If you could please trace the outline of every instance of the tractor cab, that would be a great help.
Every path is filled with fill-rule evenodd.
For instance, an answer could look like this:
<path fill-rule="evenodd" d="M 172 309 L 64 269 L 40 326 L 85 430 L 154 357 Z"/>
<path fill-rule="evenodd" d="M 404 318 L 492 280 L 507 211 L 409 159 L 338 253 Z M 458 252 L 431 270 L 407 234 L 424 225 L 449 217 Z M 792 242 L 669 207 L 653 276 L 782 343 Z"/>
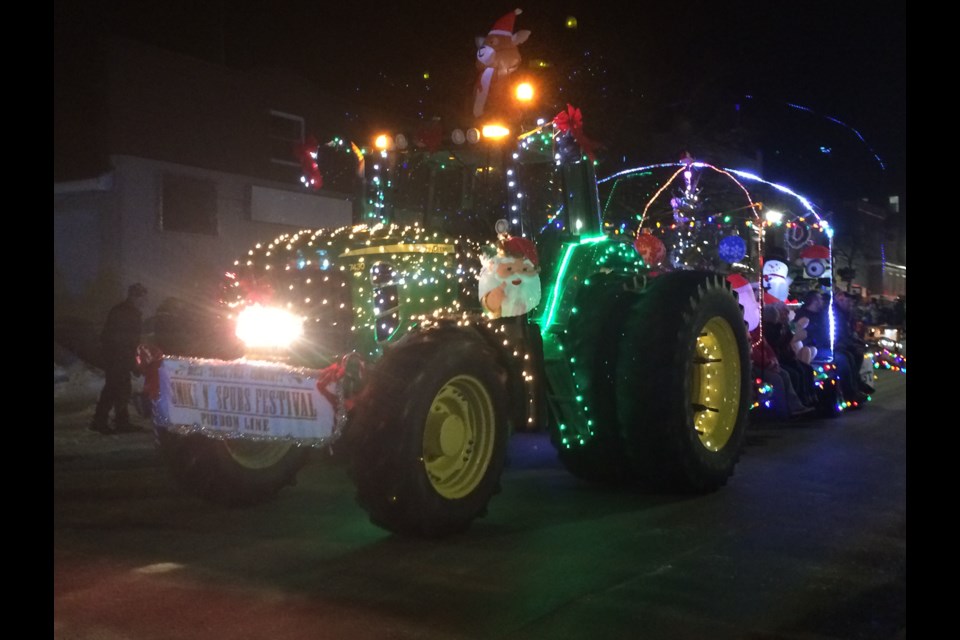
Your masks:
<path fill-rule="evenodd" d="M 410 148 L 404 135 L 396 137 L 404 143 L 387 143 L 367 161 L 367 189 L 363 222 L 380 221 L 403 225 L 416 225 L 458 236 L 480 238 L 492 236 L 497 220 L 507 220 L 510 234 L 528 237 L 594 234 L 600 230 L 593 164 L 567 142 L 542 126 L 518 136 L 505 128 L 469 129 L 466 135 L 457 129 L 448 137 L 449 145 L 442 149 Z"/>

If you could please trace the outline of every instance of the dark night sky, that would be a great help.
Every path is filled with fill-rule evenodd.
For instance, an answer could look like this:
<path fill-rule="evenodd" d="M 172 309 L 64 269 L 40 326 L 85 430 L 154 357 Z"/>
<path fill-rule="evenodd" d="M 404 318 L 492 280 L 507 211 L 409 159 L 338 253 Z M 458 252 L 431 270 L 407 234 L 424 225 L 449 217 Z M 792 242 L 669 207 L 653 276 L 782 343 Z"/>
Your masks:
<path fill-rule="evenodd" d="M 518 5 L 524 10 L 515 27 L 532 30 L 531 40 L 520 48 L 525 58 L 543 57 L 573 66 L 587 50 L 601 66 L 616 68 L 607 81 L 630 84 L 641 99 L 633 108 L 669 109 L 692 102 L 729 101 L 747 93 L 769 104 L 797 103 L 853 126 L 889 165 L 887 173 L 898 183 L 904 172 L 906 137 L 905 6 L 892 2 L 671 2 L 529 0 L 515 4 L 500 2 L 471 3 L 454 1 L 386 2 L 279 0 L 266 1 L 164 2 L 85 0 L 55 1 L 55 48 L 65 33 L 119 34 L 242 68 L 263 65 L 291 68 L 340 95 L 369 105 L 389 99 L 391 88 L 430 72 L 430 93 L 423 97 L 418 113 L 428 118 L 439 105 L 469 91 L 474 79 L 473 36 L 484 35 L 497 18 Z M 579 27 L 575 33 L 562 29 L 565 16 L 577 16 Z M 584 104 L 586 122 L 589 96 L 572 97 Z"/>

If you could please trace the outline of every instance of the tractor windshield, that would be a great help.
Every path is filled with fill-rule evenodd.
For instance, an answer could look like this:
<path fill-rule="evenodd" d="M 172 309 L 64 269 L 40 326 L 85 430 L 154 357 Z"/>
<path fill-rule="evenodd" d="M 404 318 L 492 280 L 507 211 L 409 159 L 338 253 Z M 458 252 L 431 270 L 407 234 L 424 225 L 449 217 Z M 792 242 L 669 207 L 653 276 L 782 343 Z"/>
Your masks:
<path fill-rule="evenodd" d="M 507 145 L 500 147 L 479 145 L 475 147 L 433 152 L 418 151 L 399 156 L 391 170 L 390 190 L 383 201 L 384 214 L 398 224 L 416 224 L 458 235 L 482 238 L 491 237 L 497 220 L 506 219 L 510 222 L 512 234 L 535 235 L 550 224 L 565 229 L 561 184 L 556 165 L 547 152 L 522 146 L 511 148 Z"/>

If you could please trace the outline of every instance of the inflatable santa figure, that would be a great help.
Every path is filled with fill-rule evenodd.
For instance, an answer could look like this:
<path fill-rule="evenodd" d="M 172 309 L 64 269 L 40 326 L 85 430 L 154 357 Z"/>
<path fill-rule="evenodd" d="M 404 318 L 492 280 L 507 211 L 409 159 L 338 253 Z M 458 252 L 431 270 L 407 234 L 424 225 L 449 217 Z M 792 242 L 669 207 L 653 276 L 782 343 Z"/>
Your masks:
<path fill-rule="evenodd" d="M 740 305 L 743 309 L 744 319 L 749 331 L 752 331 L 758 327 L 760 323 L 761 315 L 760 307 L 757 301 L 756 295 L 750 282 L 745 278 L 738 274 L 732 274 L 727 276 L 727 280 L 731 285 L 732 289 L 737 293 Z"/>
<path fill-rule="evenodd" d="M 788 276 L 789 269 L 785 253 L 773 247 L 764 259 L 762 271 L 762 284 L 764 291 L 779 300 L 786 301 L 789 294 L 789 288 L 791 280 Z"/>
<path fill-rule="evenodd" d="M 536 307 L 540 300 L 541 292 L 539 276 L 539 262 L 535 246 L 530 240 L 520 237 L 503 236 L 498 243 L 496 255 L 482 259 L 482 267 L 479 277 L 479 296 L 485 310 L 495 317 L 509 317 L 522 315 Z"/>

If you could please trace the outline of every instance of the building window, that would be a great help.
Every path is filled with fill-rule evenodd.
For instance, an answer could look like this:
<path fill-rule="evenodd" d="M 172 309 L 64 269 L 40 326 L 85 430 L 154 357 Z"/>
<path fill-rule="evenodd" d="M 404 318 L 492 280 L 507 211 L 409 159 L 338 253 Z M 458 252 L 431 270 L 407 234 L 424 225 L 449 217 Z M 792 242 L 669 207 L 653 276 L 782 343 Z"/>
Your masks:
<path fill-rule="evenodd" d="M 270 162 L 281 165 L 296 167 L 300 166 L 298 159 L 295 155 L 295 146 L 303 143 L 305 138 L 305 122 L 303 117 L 270 109 L 269 114 Z"/>
<path fill-rule="evenodd" d="M 217 203 L 216 186 L 213 181 L 180 175 L 166 174 L 163 178 L 163 184 L 161 206 L 161 228 L 165 231 L 200 233 L 216 235 L 217 231 Z"/>

